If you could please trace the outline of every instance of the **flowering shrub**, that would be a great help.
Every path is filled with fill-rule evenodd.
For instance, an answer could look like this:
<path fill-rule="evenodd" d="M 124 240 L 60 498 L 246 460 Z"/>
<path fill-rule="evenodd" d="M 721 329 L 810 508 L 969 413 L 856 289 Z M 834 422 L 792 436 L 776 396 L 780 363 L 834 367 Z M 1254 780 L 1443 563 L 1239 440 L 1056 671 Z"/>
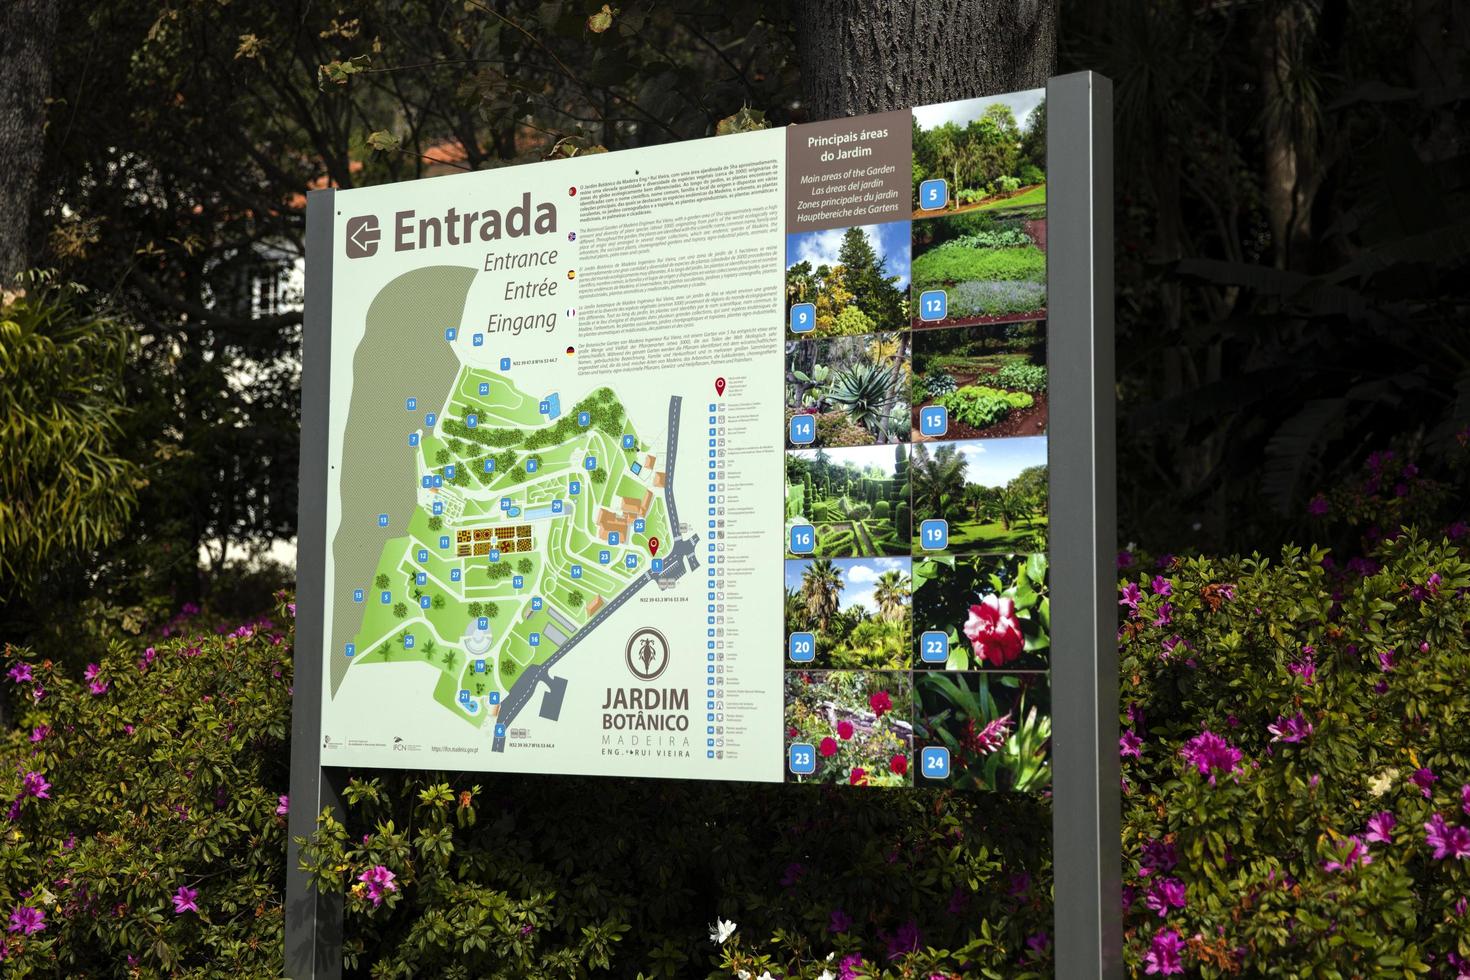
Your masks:
<path fill-rule="evenodd" d="M 0 972 L 7 976 L 274 976 L 281 971 L 282 911 L 290 689 L 289 631 L 262 620 L 225 635 L 196 635 L 180 620 L 176 636 L 136 649 L 117 642 L 78 678 L 49 661 L 40 662 L 7 648 L 0 683 L 22 726 L 4 735 L 0 787 L 8 808 L 0 870 Z"/>
<path fill-rule="evenodd" d="M 880 671 L 791 671 L 785 676 L 787 743 L 806 743 L 816 748 L 815 771 L 811 776 L 790 777 L 796 781 L 839 782 L 855 786 L 898 786 L 912 783 L 909 767 L 913 741 L 912 727 L 905 717 L 913 697 L 908 673 Z"/>

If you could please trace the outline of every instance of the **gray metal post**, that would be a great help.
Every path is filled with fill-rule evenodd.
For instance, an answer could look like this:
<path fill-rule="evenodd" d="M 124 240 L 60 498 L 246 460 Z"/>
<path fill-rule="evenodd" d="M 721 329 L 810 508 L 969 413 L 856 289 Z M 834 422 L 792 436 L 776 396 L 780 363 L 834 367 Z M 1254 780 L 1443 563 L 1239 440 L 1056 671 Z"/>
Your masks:
<path fill-rule="evenodd" d="M 330 804 L 340 812 L 337 784 L 321 763 L 321 707 L 324 658 L 322 654 L 328 460 L 328 417 L 331 345 L 334 190 L 320 190 L 308 194 L 306 224 L 306 283 L 302 351 L 301 451 L 299 473 L 297 608 L 293 687 L 289 830 L 285 919 L 285 974 L 293 980 L 336 980 L 341 976 L 342 895 L 317 891 L 309 876 L 299 870 L 299 849 L 295 839 L 312 834 L 319 811 Z"/>
<path fill-rule="evenodd" d="M 1115 434 L 1114 430 L 1112 90 L 1109 80 L 1085 71 L 1052 79 L 1047 87 L 1048 251 L 1048 330 L 1050 489 L 1050 583 L 1052 616 L 1055 920 L 1056 972 L 1060 978 L 1122 978 L 1120 798 L 1117 655 Z"/>

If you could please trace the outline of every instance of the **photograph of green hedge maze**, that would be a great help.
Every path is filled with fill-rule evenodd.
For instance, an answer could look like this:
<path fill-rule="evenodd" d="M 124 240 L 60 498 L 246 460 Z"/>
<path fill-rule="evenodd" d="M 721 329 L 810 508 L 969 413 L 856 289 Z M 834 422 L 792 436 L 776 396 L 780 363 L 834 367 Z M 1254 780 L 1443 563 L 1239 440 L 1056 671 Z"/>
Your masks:
<path fill-rule="evenodd" d="M 788 445 L 848 446 L 907 442 L 911 425 L 908 397 L 910 385 L 910 332 L 902 331 L 818 340 L 787 341 L 785 356 L 786 428 Z M 798 415 L 812 415 L 811 440 L 793 443 L 791 420 Z"/>
<path fill-rule="evenodd" d="M 922 761 L 915 774 L 915 785 L 941 785 L 958 789 L 1026 792 L 1040 792 L 1049 788 L 1051 780 L 1050 758 L 1051 716 L 1049 678 L 1045 672 L 1007 674 L 944 672 L 927 672 L 914 675 L 915 713 L 914 737 L 916 757 L 922 760 L 924 747 L 941 746 L 949 750 L 949 778 L 931 781 L 924 777 Z"/>
<path fill-rule="evenodd" d="M 786 536 L 789 549 L 792 528 L 810 524 L 815 531 L 812 557 L 864 557 L 909 554 L 910 526 L 909 464 L 907 445 L 899 445 L 788 451 L 786 455 Z"/>
<path fill-rule="evenodd" d="M 920 410 L 926 406 L 942 406 L 947 410 L 948 430 L 941 438 L 966 439 L 1045 434 L 1048 418 L 1048 402 L 1045 325 L 1034 320 L 1003 325 L 963 327 L 919 332 L 914 335 L 910 397 L 912 404 L 912 441 L 930 441 L 920 430 Z"/>
<path fill-rule="evenodd" d="M 805 665 L 820 668 L 907 669 L 911 644 L 911 597 L 910 558 L 848 559 L 787 560 L 785 572 L 785 617 L 787 634 L 811 633 L 816 649 L 799 653 L 813 657 Z M 787 652 L 794 667 L 798 661 L 788 641 Z"/>
<path fill-rule="evenodd" d="M 970 555 L 937 555 L 914 559 L 912 567 L 912 606 L 915 668 L 935 670 L 1007 669 L 1011 670 L 1048 669 L 1050 649 L 1050 611 L 1045 553 L 986 556 Z"/>
<path fill-rule="evenodd" d="M 919 538 L 923 521 L 941 519 L 948 522 L 948 544 L 939 551 L 999 553 L 1046 551 L 1048 521 L 1047 510 L 1048 489 L 1047 442 L 1046 437 L 1021 437 L 1017 438 L 914 444 L 909 467 L 913 490 L 913 554 L 926 554 Z"/>
<path fill-rule="evenodd" d="M 1003 212 L 1043 218 L 1046 198 L 1046 108 L 1044 89 L 914 108 L 912 125 L 914 218 L 928 218 L 940 213 Z M 919 187 L 924 181 L 937 178 L 946 180 L 948 195 L 943 211 L 921 209 Z"/>
<path fill-rule="evenodd" d="M 911 675 L 906 671 L 836 671 L 788 670 L 785 675 L 785 717 L 788 781 L 844 784 L 856 786 L 906 786 L 912 784 L 913 727 L 909 712 L 915 703 Z M 802 762 L 815 768 L 809 775 L 791 774 L 791 745 L 811 746 Z"/>
<path fill-rule="evenodd" d="M 1046 301 L 1046 220 L 979 212 L 913 222 L 912 303 L 914 328 L 924 328 L 1045 318 Z M 920 297 L 926 291 L 943 290 L 946 300 L 945 317 L 934 319 L 921 318 Z"/>
<path fill-rule="evenodd" d="M 910 229 L 907 220 L 873 225 L 795 233 L 786 235 L 787 336 L 813 338 L 856 335 L 908 327 L 910 316 L 908 305 Z M 791 308 L 800 304 L 812 304 L 810 329 L 792 330 Z"/>

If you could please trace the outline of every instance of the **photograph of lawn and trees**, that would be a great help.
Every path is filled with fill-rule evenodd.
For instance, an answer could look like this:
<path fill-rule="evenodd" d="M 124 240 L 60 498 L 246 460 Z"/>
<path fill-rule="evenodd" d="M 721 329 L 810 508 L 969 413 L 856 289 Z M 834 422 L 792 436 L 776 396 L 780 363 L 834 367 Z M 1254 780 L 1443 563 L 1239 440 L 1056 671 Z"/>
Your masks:
<path fill-rule="evenodd" d="M 811 525 L 815 532 L 814 557 L 860 557 L 909 554 L 910 520 L 909 462 L 907 445 L 884 446 L 787 451 L 786 456 L 786 521 L 788 545 L 792 526 Z"/>
<path fill-rule="evenodd" d="M 785 616 L 787 633 L 811 633 L 815 643 L 814 658 L 804 665 L 819 668 L 899 669 L 908 667 L 911 623 L 911 594 L 910 562 L 908 558 L 842 559 L 817 558 L 806 560 L 787 560 L 785 572 Z"/>
<path fill-rule="evenodd" d="M 909 325 L 910 227 L 908 221 L 794 233 L 786 235 L 786 306 L 811 303 L 816 313 L 812 330 L 793 333 L 788 315 L 788 337 L 824 338 L 904 329 Z"/>
<path fill-rule="evenodd" d="M 914 444 L 909 466 L 913 489 L 913 555 L 924 554 L 919 538 L 921 522 L 940 518 L 948 522 L 948 551 L 1003 553 L 1046 551 L 1048 520 L 1047 508 L 1048 488 L 1047 443 L 1046 437 L 1022 437 L 1018 438 Z"/>
<path fill-rule="evenodd" d="M 912 405 L 912 441 L 919 442 L 940 438 L 963 439 L 1044 435 L 1048 418 L 1048 377 L 1046 365 L 1046 323 L 1027 321 L 996 326 L 977 326 L 915 332 L 914 336 L 910 398 Z M 920 409 L 934 404 L 947 409 L 948 428 L 943 436 L 925 436 L 920 430 Z"/>
<path fill-rule="evenodd" d="M 989 555 L 935 555 L 914 559 L 912 567 L 912 604 L 915 669 L 947 670 L 1046 670 L 1050 665 L 1050 602 L 1048 584 L 1048 559 L 1044 553 Z M 943 636 L 936 649 L 925 650 L 938 639 L 933 634 Z M 944 660 L 936 659 L 939 652 L 945 652 Z"/>
<path fill-rule="evenodd" d="M 914 695 L 913 681 L 908 671 L 840 670 L 787 670 L 784 680 L 786 740 L 787 751 L 794 742 L 810 746 L 815 771 L 808 775 L 786 774 L 786 781 L 881 787 L 912 786 L 914 727 L 910 719 Z"/>
<path fill-rule="evenodd" d="M 1051 781 L 1050 751 L 1051 721 L 1049 677 L 1045 672 L 1017 673 L 931 672 L 914 675 L 915 716 L 914 739 L 918 752 L 927 746 L 944 746 L 949 752 L 951 774 L 941 784 L 956 788 L 1037 793 L 1049 790 Z M 918 771 L 915 780 L 921 785 L 930 782 Z"/>
<path fill-rule="evenodd" d="M 910 381 L 910 331 L 898 331 L 827 339 L 785 342 L 786 428 L 788 445 L 845 446 L 907 442 L 910 429 L 909 397 Z M 812 415 L 815 439 L 799 445 L 791 441 L 791 419 L 797 415 Z"/>
<path fill-rule="evenodd" d="M 1044 89 L 1034 90 L 913 108 L 912 123 L 914 219 L 935 217 L 940 210 L 920 208 L 919 186 L 929 179 L 944 179 L 947 184 L 947 200 L 942 212 L 999 211 L 1022 213 L 1029 217 L 1043 217 L 1046 198 L 1046 109 Z"/>

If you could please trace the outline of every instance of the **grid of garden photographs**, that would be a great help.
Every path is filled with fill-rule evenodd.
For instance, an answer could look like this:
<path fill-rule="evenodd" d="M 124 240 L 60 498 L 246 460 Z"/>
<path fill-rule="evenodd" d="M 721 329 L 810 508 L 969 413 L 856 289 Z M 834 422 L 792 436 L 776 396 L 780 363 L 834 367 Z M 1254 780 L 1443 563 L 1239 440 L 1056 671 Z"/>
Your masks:
<path fill-rule="evenodd" d="M 907 221 L 787 235 L 785 651 L 785 760 L 788 781 L 868 786 L 939 786 L 1005 792 L 1038 792 L 1050 789 L 1050 677 L 1049 666 L 1045 107 L 1043 90 L 913 109 L 914 215 Z"/>

